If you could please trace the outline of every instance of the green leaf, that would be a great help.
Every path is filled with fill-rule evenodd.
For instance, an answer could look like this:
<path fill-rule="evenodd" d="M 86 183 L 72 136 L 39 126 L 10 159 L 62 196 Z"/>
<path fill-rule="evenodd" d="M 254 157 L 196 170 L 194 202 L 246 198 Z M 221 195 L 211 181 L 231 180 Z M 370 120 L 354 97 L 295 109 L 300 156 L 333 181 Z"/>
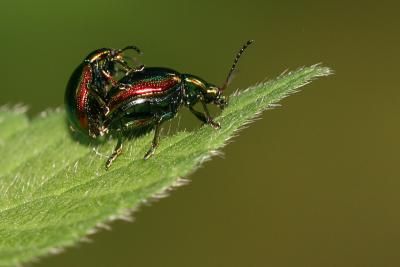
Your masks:
<path fill-rule="evenodd" d="M 125 142 L 123 154 L 115 161 L 110 170 L 106 171 L 104 165 L 107 156 L 112 152 L 115 142 L 106 142 L 100 145 L 86 145 L 73 139 L 69 133 L 63 111 L 48 112 L 30 121 L 18 110 L 0 109 L 0 266 L 10 266 L 30 261 L 36 257 L 56 251 L 60 248 L 72 245 L 93 231 L 99 226 L 110 221 L 127 215 L 140 204 L 172 187 L 180 184 L 180 178 L 192 172 L 218 149 L 242 127 L 262 111 L 271 107 L 281 99 L 317 77 L 331 74 L 328 68 L 314 65 L 281 76 L 275 80 L 262 83 L 230 96 L 229 106 L 216 119 L 222 126 L 220 131 L 206 125 L 192 132 L 181 132 L 162 138 L 160 145 L 153 157 L 146 161 L 142 159 L 150 144 L 153 133 Z"/>

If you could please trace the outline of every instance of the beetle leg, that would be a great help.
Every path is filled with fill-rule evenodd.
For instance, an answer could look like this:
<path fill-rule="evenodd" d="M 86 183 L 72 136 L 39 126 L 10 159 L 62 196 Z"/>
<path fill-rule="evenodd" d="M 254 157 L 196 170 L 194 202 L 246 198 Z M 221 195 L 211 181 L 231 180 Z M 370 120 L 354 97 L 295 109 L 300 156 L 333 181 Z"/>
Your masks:
<path fill-rule="evenodd" d="M 102 74 L 105 78 L 111 82 L 112 86 L 116 86 L 118 82 L 111 76 L 113 75 L 110 75 L 110 73 L 104 70 L 101 70 Z"/>
<path fill-rule="evenodd" d="M 211 117 L 207 107 L 205 103 L 202 101 L 201 101 L 205 114 L 207 121 L 208 124 L 211 124 L 212 127 L 216 129 L 220 129 L 221 127 L 219 123 L 214 121 L 212 117 Z"/>
<path fill-rule="evenodd" d="M 125 61 L 121 60 L 116 60 L 113 62 L 119 63 L 122 67 L 123 71 L 125 71 L 125 75 L 128 75 L 133 72 L 138 72 L 143 70 L 144 69 L 144 65 L 141 65 L 137 67 L 131 68 Z M 101 70 L 102 74 L 107 80 L 111 82 L 112 86 L 119 86 L 120 84 L 119 82 L 114 79 L 110 73 L 104 70 Z"/>
<path fill-rule="evenodd" d="M 207 124 L 208 122 L 206 117 L 203 113 L 196 110 L 192 107 L 190 105 L 189 109 L 196 117 L 204 123 Z"/>
<path fill-rule="evenodd" d="M 159 122 L 157 122 L 155 126 L 155 132 L 150 149 L 147 151 L 144 157 L 145 161 L 146 160 L 151 157 L 154 153 L 157 146 L 158 146 L 159 140 L 160 129 L 161 123 Z"/>
<path fill-rule="evenodd" d="M 143 70 L 145 66 L 142 64 L 137 67 L 132 68 L 126 72 L 126 76 L 127 75 L 133 72 L 139 72 Z"/>
<path fill-rule="evenodd" d="M 133 45 L 130 45 L 124 48 L 119 50 L 119 53 L 121 53 L 125 51 L 126 50 L 130 49 L 135 51 L 140 55 L 144 54 L 142 52 L 137 46 Z M 135 64 L 140 66 L 132 69 L 134 69 L 133 71 L 140 71 L 143 69 L 144 65 L 141 64 L 136 58 L 137 57 L 128 57 L 131 58 Z M 129 67 L 123 59 L 119 59 L 120 60 L 124 62 L 118 62 L 122 64 L 120 65 L 126 65 L 124 66 L 128 68 L 126 69 L 130 72 L 132 71 L 130 67 Z M 116 60 L 117 62 L 118 60 L 118 59 Z"/>
<path fill-rule="evenodd" d="M 192 107 L 189 108 L 192 113 L 199 119 L 204 122 L 204 123 L 209 124 L 214 128 L 216 129 L 220 129 L 220 125 L 219 123 L 214 121 L 210 114 L 206 105 L 203 101 L 201 101 L 205 114 L 202 113 L 193 109 Z"/>
<path fill-rule="evenodd" d="M 111 166 L 113 162 L 122 152 L 122 146 L 123 140 L 122 133 L 119 133 L 118 136 L 118 141 L 116 146 L 113 152 L 109 157 L 106 163 L 106 170 L 108 170 L 110 166 Z"/>
<path fill-rule="evenodd" d="M 89 87 L 88 89 L 90 94 L 91 94 L 103 110 L 105 116 L 109 113 L 109 109 L 107 105 L 100 95 L 94 90 L 93 89 Z"/>
<path fill-rule="evenodd" d="M 161 124 L 165 121 L 174 117 L 175 113 L 171 112 L 168 112 L 156 120 L 154 137 L 153 138 L 152 143 L 150 148 L 145 155 L 144 158 L 146 160 L 151 157 L 154 153 L 159 143 L 159 138 L 161 126 Z"/>
<path fill-rule="evenodd" d="M 125 72 L 125 75 L 127 75 L 132 72 L 138 72 L 143 70 L 144 69 L 144 65 L 142 64 L 136 67 L 131 67 L 123 60 L 115 60 L 116 63 L 120 64 L 122 68 Z"/>
<path fill-rule="evenodd" d="M 118 85 L 118 89 L 121 90 L 127 90 L 131 88 L 131 85 L 122 83 L 119 83 Z"/>

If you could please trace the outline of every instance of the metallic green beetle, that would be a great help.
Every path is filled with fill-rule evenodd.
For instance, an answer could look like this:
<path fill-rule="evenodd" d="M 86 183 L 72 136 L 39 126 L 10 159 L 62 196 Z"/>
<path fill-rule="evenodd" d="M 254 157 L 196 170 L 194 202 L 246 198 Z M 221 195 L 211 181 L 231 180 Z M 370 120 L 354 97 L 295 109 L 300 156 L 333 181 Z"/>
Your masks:
<path fill-rule="evenodd" d="M 223 93 L 229 84 L 238 61 L 244 51 L 253 41 L 249 40 L 243 46 L 237 54 L 223 86 L 219 87 L 207 82 L 200 78 L 191 74 L 182 74 L 171 69 L 158 67 L 146 67 L 137 72 L 132 72 L 119 80 L 119 84 L 111 88 L 107 94 L 106 101 L 109 111 L 105 119 L 101 133 L 111 132 L 118 135 L 118 142 L 112 154 L 106 162 L 106 168 L 109 168 L 114 160 L 122 153 L 122 144 L 125 136 L 123 132 L 142 127 L 153 127 L 155 130 L 154 137 L 150 148 L 144 156 L 145 160 L 154 154 L 156 147 L 158 146 L 160 129 L 162 123 L 170 119 L 174 118 L 181 107 L 186 106 L 200 120 L 204 123 L 208 124 L 217 129 L 221 126 L 213 120 L 207 107 L 207 104 L 214 104 L 223 109 L 227 103 L 227 101 Z M 204 112 L 197 111 L 193 108 L 197 102 L 201 104 Z"/>

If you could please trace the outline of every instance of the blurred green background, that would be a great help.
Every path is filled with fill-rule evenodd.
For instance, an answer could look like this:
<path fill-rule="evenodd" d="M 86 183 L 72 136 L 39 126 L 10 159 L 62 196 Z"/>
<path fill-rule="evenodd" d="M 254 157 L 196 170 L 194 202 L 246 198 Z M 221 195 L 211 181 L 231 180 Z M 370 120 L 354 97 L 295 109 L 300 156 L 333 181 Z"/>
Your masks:
<path fill-rule="evenodd" d="M 167 198 L 140 209 L 134 223 L 112 222 L 112 231 L 103 230 L 90 237 L 93 243 L 82 243 L 59 255 L 45 258 L 33 266 L 306 266 L 400 266 L 400 211 L 399 139 L 400 91 L 398 79 L 399 65 L 400 23 L 398 2 L 380 1 L 347 2 L 343 1 L 197 1 L 79 1 L 2 1 L 0 10 L 1 88 L 0 104 L 23 103 L 30 106 L 29 115 L 33 116 L 45 108 L 62 106 L 64 89 L 71 72 L 90 51 L 102 47 L 120 48 L 135 43 L 145 52 L 142 62 L 150 66 L 166 66 L 198 75 L 211 82 L 221 84 L 227 73 L 234 55 L 244 41 L 251 38 L 257 40 L 238 64 L 240 71 L 229 89 L 245 88 L 259 81 L 279 75 L 282 71 L 320 62 L 335 69 L 335 75 L 316 81 L 297 94 L 283 101 L 283 107 L 267 112 L 223 149 L 224 157 L 216 157 L 190 176 L 191 184 L 176 190 Z M 188 125 L 199 125 L 191 116 L 182 116 Z"/>

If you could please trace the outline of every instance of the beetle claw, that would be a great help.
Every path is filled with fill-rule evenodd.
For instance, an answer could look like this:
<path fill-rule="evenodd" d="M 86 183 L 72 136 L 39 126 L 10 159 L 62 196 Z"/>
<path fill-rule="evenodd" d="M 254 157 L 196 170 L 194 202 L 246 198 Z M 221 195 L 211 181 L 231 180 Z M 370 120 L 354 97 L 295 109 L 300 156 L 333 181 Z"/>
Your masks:
<path fill-rule="evenodd" d="M 219 123 L 212 120 L 208 120 L 210 121 L 207 123 L 211 124 L 211 125 L 214 129 L 218 129 L 217 130 L 221 128 L 221 127 Z"/>
<path fill-rule="evenodd" d="M 120 83 L 118 87 L 119 90 L 128 90 L 130 86 L 128 84 L 124 84 Z"/>
<path fill-rule="evenodd" d="M 145 160 L 149 159 L 153 154 L 154 156 L 155 151 L 155 147 L 153 145 L 146 153 L 143 159 Z"/>
<path fill-rule="evenodd" d="M 107 127 L 103 126 L 102 125 L 99 129 L 99 132 L 100 136 L 104 136 L 104 135 L 108 134 L 109 130 Z"/>
<path fill-rule="evenodd" d="M 108 115 L 110 111 L 109 107 L 105 106 L 104 109 L 104 115 L 107 116 Z"/>
<path fill-rule="evenodd" d="M 77 132 L 76 128 L 72 125 L 69 125 L 69 129 L 73 132 Z"/>
<path fill-rule="evenodd" d="M 128 75 L 133 72 L 139 72 L 143 70 L 145 66 L 143 64 L 139 66 L 134 68 L 130 68 L 125 74 L 126 75 Z"/>

